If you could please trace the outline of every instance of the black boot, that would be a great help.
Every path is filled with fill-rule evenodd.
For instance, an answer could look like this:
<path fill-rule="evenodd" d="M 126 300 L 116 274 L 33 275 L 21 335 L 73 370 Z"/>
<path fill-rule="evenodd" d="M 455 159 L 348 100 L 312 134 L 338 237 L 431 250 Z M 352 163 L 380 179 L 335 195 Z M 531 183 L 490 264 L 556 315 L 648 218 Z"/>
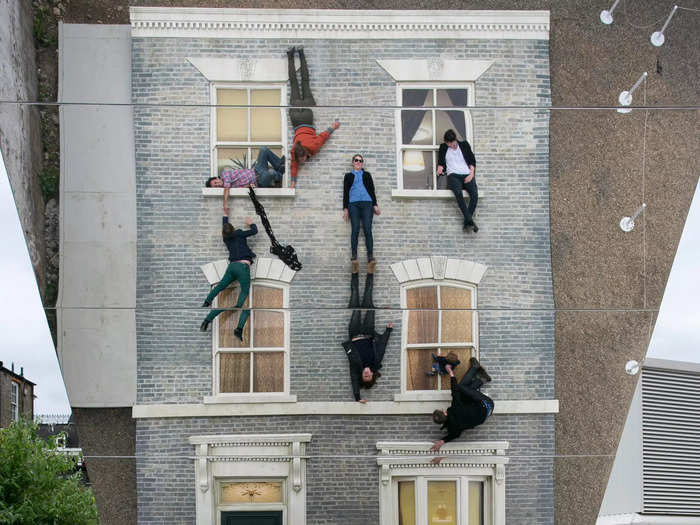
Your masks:
<path fill-rule="evenodd" d="M 200 327 L 200 331 L 205 332 L 207 331 L 209 326 L 211 323 L 212 322 L 207 319 L 206 319 L 201 323 Z"/>
<path fill-rule="evenodd" d="M 368 272 L 366 279 L 362 305 L 363 308 L 375 308 L 372 298 L 373 290 L 373 282 L 374 274 Z"/>
<path fill-rule="evenodd" d="M 236 337 L 241 341 L 243 341 L 243 331 L 242 329 L 237 327 L 234 331 L 234 336 Z"/>
<path fill-rule="evenodd" d="M 205 300 L 202 305 L 202 307 L 210 307 L 212 303 L 210 301 L 206 300 Z"/>
<path fill-rule="evenodd" d="M 354 272 L 351 276 L 351 296 L 349 306 L 351 308 L 360 306 L 359 299 L 359 274 Z"/>

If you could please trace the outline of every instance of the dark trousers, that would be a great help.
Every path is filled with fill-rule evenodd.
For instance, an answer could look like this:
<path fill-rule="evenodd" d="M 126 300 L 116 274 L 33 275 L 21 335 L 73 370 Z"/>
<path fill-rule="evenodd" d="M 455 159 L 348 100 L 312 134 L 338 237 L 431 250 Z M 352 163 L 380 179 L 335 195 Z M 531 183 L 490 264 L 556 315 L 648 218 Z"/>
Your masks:
<path fill-rule="evenodd" d="M 309 77 L 309 73 L 303 49 L 299 49 L 298 52 L 300 61 L 301 87 L 298 85 L 293 53 L 288 53 L 288 71 L 291 89 L 290 102 L 290 106 L 306 106 L 302 108 L 294 108 L 289 110 L 290 120 L 294 129 L 300 126 L 313 126 L 313 113 L 309 106 L 315 106 L 316 104 L 310 88 Z"/>
<path fill-rule="evenodd" d="M 454 194 L 459 208 L 463 215 L 465 225 L 472 222 L 474 213 L 478 202 L 478 190 L 475 177 L 468 183 L 464 182 L 467 175 L 455 174 L 449 174 L 447 178 L 447 186 Z M 468 209 L 462 193 L 465 188 L 470 198 Z"/>
<path fill-rule="evenodd" d="M 235 281 L 239 281 L 240 291 L 235 307 L 240 308 L 244 305 L 245 301 L 249 294 L 250 284 L 250 266 L 244 263 L 232 262 L 228 266 L 226 271 L 220 282 L 211 290 L 206 299 L 209 303 L 222 291 Z M 250 310 L 246 309 L 241 311 L 237 327 L 242 329 L 250 315 Z M 214 321 L 212 320 L 225 310 L 223 309 L 212 309 L 206 317 L 207 321 Z"/>
<path fill-rule="evenodd" d="M 371 201 L 349 202 L 349 213 L 351 225 L 351 258 L 356 260 L 360 225 L 364 233 L 368 259 L 372 260 L 373 254 L 373 247 L 372 224 L 374 213 L 373 206 Z"/>
<path fill-rule="evenodd" d="M 350 308 L 359 308 L 357 307 L 367 308 L 363 323 L 360 309 L 353 310 L 349 324 L 349 340 L 361 335 L 365 335 L 369 337 L 374 336 L 375 330 L 375 313 L 372 298 L 374 274 L 367 274 L 363 298 L 361 305 L 359 298 L 359 274 L 353 273 L 351 277 L 351 291 Z"/>
<path fill-rule="evenodd" d="M 478 368 L 476 367 L 471 367 L 460 382 L 460 388 L 459 393 L 473 401 L 480 403 L 486 410 L 486 418 L 491 415 L 494 407 L 494 404 L 492 399 L 473 387 L 472 382 L 474 381 Z"/>

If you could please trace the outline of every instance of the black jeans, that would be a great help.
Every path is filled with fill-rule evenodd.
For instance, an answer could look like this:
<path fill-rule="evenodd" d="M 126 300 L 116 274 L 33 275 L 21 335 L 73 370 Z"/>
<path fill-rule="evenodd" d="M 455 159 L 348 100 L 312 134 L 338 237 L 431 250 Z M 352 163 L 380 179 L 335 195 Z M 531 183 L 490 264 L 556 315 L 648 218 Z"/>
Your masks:
<path fill-rule="evenodd" d="M 471 387 L 471 384 L 478 370 L 478 367 L 471 367 L 460 382 L 460 394 L 463 395 L 473 401 L 480 403 L 485 408 L 486 412 L 485 418 L 489 417 L 493 411 L 494 405 L 493 400 L 478 390 Z"/>
<path fill-rule="evenodd" d="M 290 120 L 294 129 L 300 126 L 313 126 L 313 113 L 309 106 L 315 106 L 316 104 L 310 88 L 309 73 L 303 49 L 299 49 L 298 52 L 300 60 L 301 88 L 298 84 L 294 62 L 294 55 L 288 52 L 288 71 L 291 88 L 290 101 L 290 106 L 307 106 L 302 108 L 294 108 L 289 110 Z"/>
<path fill-rule="evenodd" d="M 463 215 L 465 225 L 471 223 L 478 201 L 478 190 L 475 177 L 468 183 L 463 182 L 468 175 L 454 174 L 449 174 L 447 178 L 447 186 L 454 194 L 458 205 Z M 469 207 L 467 208 L 462 192 L 465 188 L 470 198 Z"/>
<path fill-rule="evenodd" d="M 356 260 L 360 225 L 364 233 L 368 259 L 371 260 L 373 256 L 373 245 L 372 224 L 374 212 L 373 206 L 371 201 L 349 202 L 349 214 L 351 225 L 351 258 Z"/>
<path fill-rule="evenodd" d="M 364 335 L 368 337 L 373 337 L 375 333 L 375 316 L 374 305 L 372 300 L 373 282 L 374 274 L 367 274 L 362 304 L 360 304 L 359 297 L 359 274 L 353 273 L 351 277 L 351 291 L 350 308 L 369 308 L 365 314 L 364 322 L 362 322 L 360 309 L 354 309 L 348 327 L 350 340 L 360 335 Z"/>

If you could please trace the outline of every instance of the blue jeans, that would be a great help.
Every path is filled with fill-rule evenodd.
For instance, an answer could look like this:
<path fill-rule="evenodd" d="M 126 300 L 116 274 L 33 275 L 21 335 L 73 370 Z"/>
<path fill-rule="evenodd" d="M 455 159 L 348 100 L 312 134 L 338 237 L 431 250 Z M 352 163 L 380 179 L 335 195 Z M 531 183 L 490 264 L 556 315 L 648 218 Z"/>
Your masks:
<path fill-rule="evenodd" d="M 257 175 L 257 182 L 259 187 L 273 187 L 276 183 L 281 183 L 284 170 L 284 164 L 281 158 L 269 149 L 263 146 L 260 150 L 256 161 L 254 165 L 254 169 Z"/>
<path fill-rule="evenodd" d="M 349 213 L 351 225 L 351 259 L 357 259 L 357 250 L 360 225 L 362 226 L 364 233 L 368 259 L 372 259 L 373 255 L 373 247 L 372 224 L 374 211 L 372 201 L 358 201 L 349 203 Z"/>
<path fill-rule="evenodd" d="M 478 201 L 478 190 L 475 177 L 468 183 L 464 182 L 467 175 L 450 173 L 447 178 L 447 186 L 454 194 L 461 212 L 464 218 L 464 224 L 467 225 L 471 223 Z M 467 207 L 462 192 L 465 188 L 470 198 L 468 209 Z"/>

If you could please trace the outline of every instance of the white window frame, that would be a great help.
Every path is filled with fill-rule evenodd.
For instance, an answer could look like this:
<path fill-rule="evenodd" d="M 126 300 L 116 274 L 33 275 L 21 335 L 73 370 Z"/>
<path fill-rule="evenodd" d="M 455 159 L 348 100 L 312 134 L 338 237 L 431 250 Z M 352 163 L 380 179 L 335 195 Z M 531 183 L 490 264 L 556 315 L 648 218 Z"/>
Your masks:
<path fill-rule="evenodd" d="M 440 89 L 467 89 L 467 108 L 464 109 L 465 119 L 466 140 L 473 146 L 473 122 L 471 112 L 468 108 L 475 106 L 475 82 L 464 81 L 460 82 L 405 82 L 396 83 L 396 99 L 398 108 L 395 112 L 397 182 L 396 189 L 392 191 L 392 197 L 439 198 L 455 198 L 450 189 L 404 189 L 403 184 L 403 150 L 434 150 L 433 157 L 437 167 L 437 156 L 442 137 L 436 137 L 437 130 L 434 112 L 442 107 L 435 106 L 436 96 L 436 91 Z M 433 89 L 433 106 L 424 108 L 433 111 L 433 137 L 436 145 L 403 145 L 401 114 L 402 110 L 402 93 L 404 89 Z M 443 109 L 458 110 L 460 109 L 451 107 Z M 433 179 L 436 185 L 437 179 L 433 173 Z"/>
<path fill-rule="evenodd" d="M 10 407 L 11 417 L 12 421 L 19 421 L 19 385 L 16 381 L 11 381 L 11 386 Z"/>
<path fill-rule="evenodd" d="M 283 282 L 267 279 L 251 279 L 251 290 L 255 285 L 280 289 L 283 293 L 283 309 L 266 309 L 264 310 L 283 313 L 285 326 L 284 331 L 284 347 L 254 348 L 254 340 L 253 325 L 255 313 L 255 303 L 251 304 L 251 298 L 254 302 L 254 297 L 249 293 L 249 305 L 251 309 L 250 316 L 247 322 L 250 327 L 250 346 L 238 348 L 219 348 L 219 315 L 214 321 L 212 329 L 212 353 L 213 361 L 212 366 L 213 374 L 212 397 L 205 398 L 205 402 L 226 403 L 283 402 L 296 402 L 296 396 L 289 395 L 290 385 L 290 327 L 291 315 L 289 309 L 289 284 Z M 284 387 L 283 392 L 220 393 L 220 377 L 219 354 L 226 353 L 280 352 L 284 352 L 284 377 L 283 381 Z M 251 389 L 253 384 L 254 365 L 251 367 Z M 216 308 L 218 304 L 218 296 L 214 301 L 213 307 Z"/>
<path fill-rule="evenodd" d="M 451 399 L 451 390 L 407 390 L 406 372 L 407 366 L 407 349 L 412 348 L 429 348 L 433 346 L 444 348 L 454 347 L 459 348 L 470 347 L 472 357 L 479 358 L 479 330 L 477 306 L 478 302 L 478 287 L 474 284 L 448 279 L 423 279 L 401 284 L 402 329 L 401 334 L 401 393 L 394 396 L 396 401 L 446 401 Z M 409 345 L 407 341 L 408 335 L 409 311 L 407 305 L 406 293 L 408 289 L 432 286 L 438 287 L 437 296 L 440 305 L 440 287 L 444 286 L 465 289 L 471 291 L 472 325 L 472 331 L 473 341 L 469 342 L 439 344 L 435 345 L 419 343 Z M 441 327 L 442 309 L 440 308 L 438 314 L 438 339 L 441 339 Z"/>
<path fill-rule="evenodd" d="M 249 152 L 254 149 L 264 146 L 279 147 L 282 151 L 282 155 L 286 155 L 288 151 L 287 112 L 284 106 L 287 99 L 287 82 L 210 82 L 210 98 L 212 102 L 210 122 L 210 176 L 218 176 L 217 151 L 218 147 L 231 148 L 248 148 Z M 257 89 L 280 89 L 281 141 L 277 142 L 255 142 L 250 140 L 243 142 L 217 140 L 217 105 L 218 101 L 217 94 L 217 89 L 245 89 L 249 91 Z M 288 167 L 289 159 L 286 159 L 287 167 L 284 174 L 281 188 L 261 188 L 255 190 L 257 194 L 269 196 L 293 196 L 295 191 L 288 187 L 289 181 L 289 171 Z M 248 197 L 248 188 L 230 188 L 229 196 Z M 223 190 L 219 188 L 204 188 L 203 192 L 205 196 L 217 196 L 223 194 Z M 248 136 L 250 139 L 250 112 L 253 107 L 248 107 L 249 120 Z M 253 159 L 247 154 L 248 167 L 252 167 Z"/>
<path fill-rule="evenodd" d="M 220 525 L 221 512 L 228 510 L 283 510 L 283 525 L 306 525 L 306 444 L 311 441 L 311 434 L 249 434 L 198 436 L 191 436 L 188 441 L 195 446 L 194 466 L 195 472 L 196 514 L 196 525 Z M 283 503 L 226 505 L 219 505 L 219 483 L 232 481 L 283 481 Z"/>
<path fill-rule="evenodd" d="M 428 525 L 423 517 L 427 514 L 425 504 L 427 500 L 427 481 L 440 481 L 459 480 L 457 495 L 458 516 L 457 525 L 467 525 L 461 507 L 463 492 L 463 484 L 471 480 L 484 482 L 484 521 L 486 525 L 505 525 L 505 467 L 509 460 L 505 455 L 510 443 L 505 441 L 488 442 L 453 442 L 443 445 L 439 454 L 443 459 L 437 464 L 431 463 L 436 454 L 430 451 L 432 442 L 379 442 L 375 445 L 378 451 L 377 463 L 380 467 L 379 480 L 380 525 L 393 525 L 398 523 L 398 482 L 416 480 L 416 525 Z M 425 488 L 425 497 L 422 502 L 419 487 Z"/>

